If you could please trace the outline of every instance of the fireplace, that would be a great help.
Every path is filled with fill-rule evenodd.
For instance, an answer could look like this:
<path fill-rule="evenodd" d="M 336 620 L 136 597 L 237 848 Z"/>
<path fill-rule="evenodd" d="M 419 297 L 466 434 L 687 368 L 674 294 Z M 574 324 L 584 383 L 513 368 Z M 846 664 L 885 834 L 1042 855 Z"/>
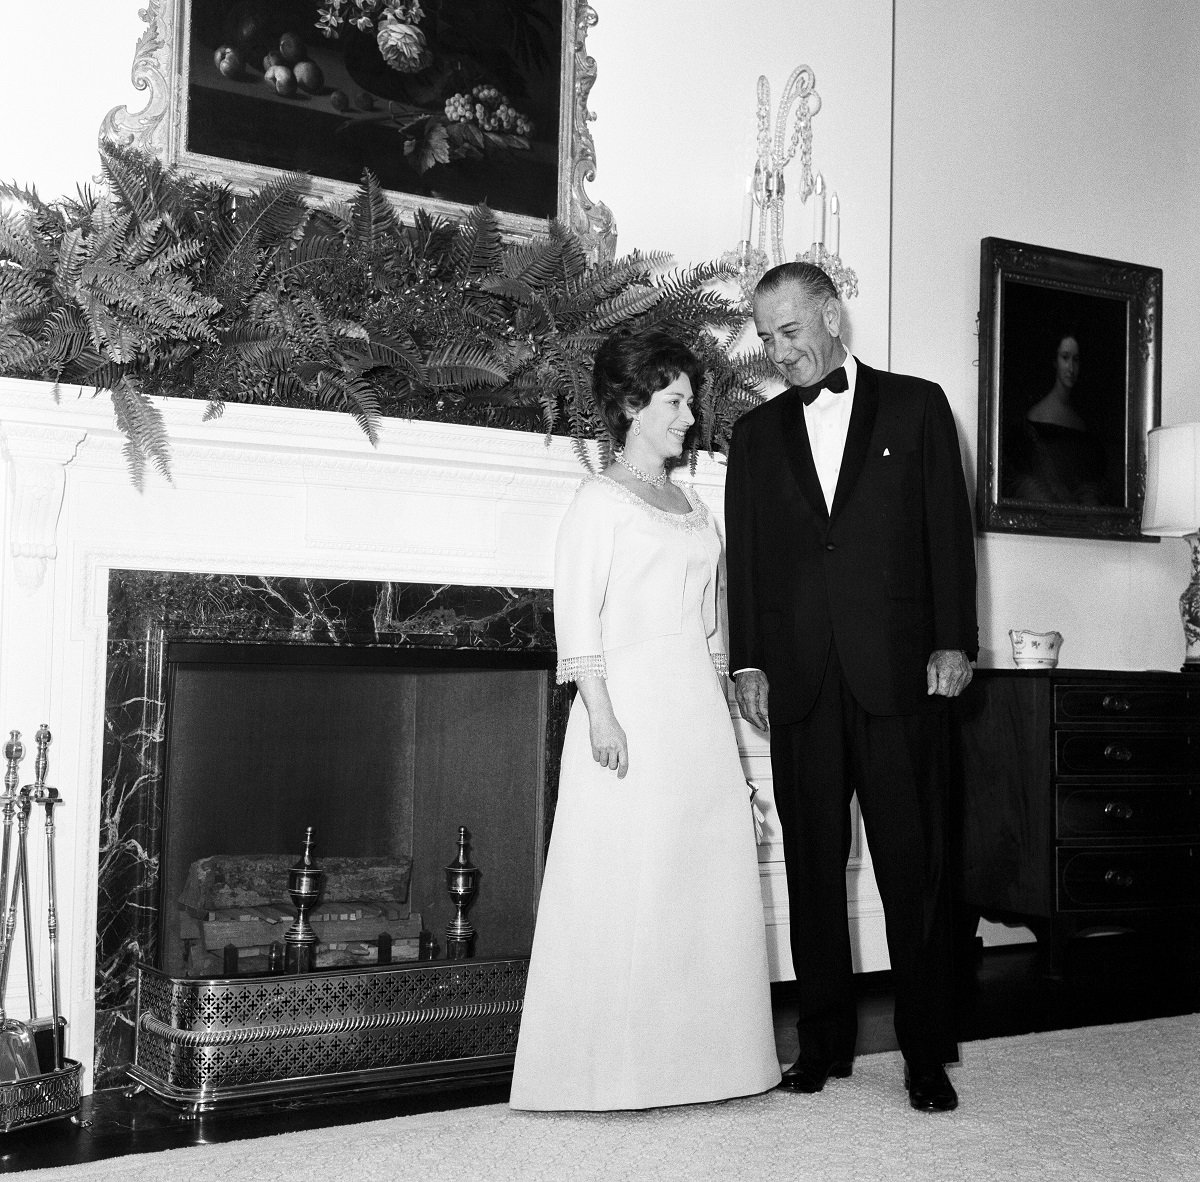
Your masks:
<path fill-rule="evenodd" d="M 154 399 L 173 449 L 171 481 L 150 472 L 144 492 L 131 485 L 109 399 L 93 391 L 52 390 L 49 384 L 0 378 L 0 498 L 4 534 L 0 554 L 0 722 L 30 737 L 44 720 L 54 733 L 49 776 L 66 800 L 56 812 L 62 1001 L 68 1024 L 68 1054 L 86 1064 L 82 1092 L 126 1083 L 117 1065 L 129 1054 L 129 990 L 135 961 L 158 949 L 158 836 L 162 826 L 167 686 L 172 647 L 192 643 L 339 647 L 351 633 L 367 647 L 550 653 L 549 604 L 555 534 L 582 474 L 571 440 L 452 424 L 385 419 L 371 443 L 349 417 L 325 412 L 233 404 L 211 419 L 202 400 Z M 777 834 L 771 823 L 760 856 L 772 973 L 787 978 L 786 893 Z M 847 878 L 865 969 L 886 967 L 882 913 L 865 872 Z M 770 812 L 770 773 L 765 741 L 738 723 L 746 769 Z M 719 519 L 724 485 L 721 461 L 701 456 L 695 473 L 695 489 Z M 554 780 L 559 696 L 548 686 L 546 778 Z M 11 1016 L 25 1017 L 25 982 L 13 971 L 6 999 Z M 49 1010 L 48 976 L 42 963 L 38 972 L 39 1013 Z M 457 817 L 447 817 L 443 864 L 451 858 Z M 422 611 L 432 587 L 446 598 Z M 321 821 L 313 819 L 319 859 L 323 851 Z M 133 572 L 122 586 L 109 580 L 114 571 Z M 327 605 L 342 595 L 353 599 L 352 607 Z M 430 916 L 435 935 L 449 916 Z M 487 872 L 495 866 L 480 850 L 477 860 Z M 104 1074 L 91 1078 L 94 1050 Z"/>
<path fill-rule="evenodd" d="M 119 1085 L 132 1056 L 135 968 L 140 960 L 175 976 L 221 975 L 215 955 L 181 909 L 192 867 L 214 856 L 298 855 L 305 827 L 314 827 L 317 857 L 412 861 L 405 908 L 438 938 L 453 911 L 445 893 L 443 867 L 452 858 L 457 824 L 471 830 L 473 859 L 483 871 L 473 912 L 479 956 L 528 955 L 568 697 L 553 679 L 554 649 L 548 590 L 115 570 L 110 573 L 97 952 L 95 1087 Z M 245 968 L 257 971 L 264 950 L 253 942 Z M 362 954 L 353 941 L 330 955 Z"/>

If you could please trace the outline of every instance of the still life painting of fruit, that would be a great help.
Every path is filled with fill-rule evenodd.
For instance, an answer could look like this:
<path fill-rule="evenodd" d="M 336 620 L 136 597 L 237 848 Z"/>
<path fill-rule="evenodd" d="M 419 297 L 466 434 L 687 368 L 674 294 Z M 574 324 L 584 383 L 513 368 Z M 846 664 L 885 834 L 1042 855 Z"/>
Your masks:
<path fill-rule="evenodd" d="M 356 184 L 368 168 L 386 189 L 542 218 L 557 216 L 563 0 L 196 0 L 180 0 L 187 5 L 188 46 L 186 148 L 193 153 Z"/>

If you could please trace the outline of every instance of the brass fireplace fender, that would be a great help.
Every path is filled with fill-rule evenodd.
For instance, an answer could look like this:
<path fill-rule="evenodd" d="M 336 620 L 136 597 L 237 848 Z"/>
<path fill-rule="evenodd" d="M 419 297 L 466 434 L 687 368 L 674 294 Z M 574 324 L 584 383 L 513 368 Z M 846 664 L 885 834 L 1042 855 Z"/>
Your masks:
<path fill-rule="evenodd" d="M 398 1091 L 439 1082 L 472 1083 L 503 1082 L 509 1078 L 516 1047 L 528 959 L 428 962 L 237 978 L 173 978 L 147 965 L 139 965 L 135 1058 L 128 1075 L 138 1084 L 192 1116 L 247 1104 L 374 1090 Z"/>

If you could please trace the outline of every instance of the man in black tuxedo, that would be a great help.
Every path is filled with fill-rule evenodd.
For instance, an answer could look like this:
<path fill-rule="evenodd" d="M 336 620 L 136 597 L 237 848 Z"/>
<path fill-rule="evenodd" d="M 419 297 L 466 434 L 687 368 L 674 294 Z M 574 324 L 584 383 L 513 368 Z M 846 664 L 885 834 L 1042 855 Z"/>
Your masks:
<path fill-rule="evenodd" d="M 844 876 L 851 843 L 850 800 L 857 793 L 884 911 L 895 996 L 895 1026 L 912 1107 L 944 1112 L 958 1103 L 943 1065 L 958 1059 L 953 1019 L 951 880 L 948 864 L 947 703 L 970 683 L 977 644 L 973 529 L 954 420 L 942 388 L 928 381 L 874 370 L 850 355 L 839 339 L 843 307 L 827 274 L 808 263 L 788 263 L 768 271 L 755 292 L 753 311 L 758 336 L 791 387 L 740 419 L 729 450 L 726 495 L 730 656 L 740 713 L 760 730 L 769 729 L 775 801 L 782 831 L 789 890 L 791 946 L 799 993 L 799 1059 L 784 1075 L 782 1087 L 808 1093 L 851 1073 L 857 1028 Z"/>

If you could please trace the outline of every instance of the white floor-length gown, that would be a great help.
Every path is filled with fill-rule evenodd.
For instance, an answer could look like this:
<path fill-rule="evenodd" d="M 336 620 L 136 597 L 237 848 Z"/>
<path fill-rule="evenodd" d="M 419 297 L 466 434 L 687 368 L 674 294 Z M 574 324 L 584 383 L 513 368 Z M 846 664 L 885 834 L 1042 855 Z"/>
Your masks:
<path fill-rule="evenodd" d="M 564 745 L 557 807 L 541 893 L 510 1099 L 516 1109 L 614 1110 L 710 1101 L 766 1091 L 780 1079 L 773 1034 L 764 926 L 751 808 L 723 687 L 725 660 L 716 615 L 720 542 L 709 512 L 685 486 L 692 512 L 677 516 L 655 509 L 622 485 L 600 475 L 583 481 L 560 530 L 556 559 L 555 616 L 561 679 L 601 672 L 628 742 L 630 770 L 624 779 L 593 761 L 587 715 L 581 697 L 573 704 Z"/>

